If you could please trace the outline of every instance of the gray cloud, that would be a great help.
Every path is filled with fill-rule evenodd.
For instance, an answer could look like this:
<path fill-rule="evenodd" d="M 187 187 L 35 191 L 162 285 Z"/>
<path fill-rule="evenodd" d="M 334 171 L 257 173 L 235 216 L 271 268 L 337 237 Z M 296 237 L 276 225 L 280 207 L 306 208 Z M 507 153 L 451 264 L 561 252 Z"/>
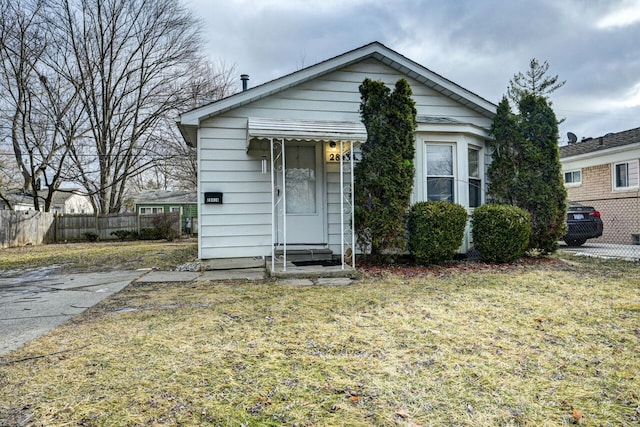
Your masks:
<path fill-rule="evenodd" d="M 611 131 L 620 131 L 639 126 L 640 94 L 632 90 L 640 81 L 640 22 L 623 22 L 618 18 L 607 21 L 603 19 L 618 11 L 622 17 L 640 16 L 640 2 L 636 0 L 599 0 L 586 2 L 579 0 L 458 0 L 445 2 L 433 0 L 397 0 L 392 2 L 380 0 L 299 0 L 231 0 L 225 1 L 185 0 L 185 4 L 204 20 L 208 56 L 236 65 L 237 72 L 251 74 L 251 85 L 263 83 L 376 40 L 485 98 L 495 103 L 499 102 L 513 74 L 525 70 L 531 58 L 549 61 L 551 74 L 557 74 L 568 83 L 551 96 L 557 116 L 567 118 L 561 127 L 561 140 L 569 129 L 580 136 L 598 136 Z"/>

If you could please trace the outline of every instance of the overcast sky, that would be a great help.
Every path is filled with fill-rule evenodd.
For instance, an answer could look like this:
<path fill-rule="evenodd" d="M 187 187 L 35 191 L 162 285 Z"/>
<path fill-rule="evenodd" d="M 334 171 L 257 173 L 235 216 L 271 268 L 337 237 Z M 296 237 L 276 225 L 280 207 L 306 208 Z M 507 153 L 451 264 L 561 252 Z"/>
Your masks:
<path fill-rule="evenodd" d="M 250 74 L 250 86 L 255 86 L 369 43 L 377 41 L 433 71 L 496 104 L 500 101 L 514 73 L 526 71 L 531 58 L 549 62 L 551 76 L 556 74 L 567 83 L 551 96 L 556 116 L 567 119 L 560 127 L 560 141 L 567 142 L 567 131 L 575 132 L 579 139 L 640 127 L 640 0 L 326 0 L 182 0 L 203 21 L 206 52 L 211 59 L 236 68 L 237 74 Z"/>

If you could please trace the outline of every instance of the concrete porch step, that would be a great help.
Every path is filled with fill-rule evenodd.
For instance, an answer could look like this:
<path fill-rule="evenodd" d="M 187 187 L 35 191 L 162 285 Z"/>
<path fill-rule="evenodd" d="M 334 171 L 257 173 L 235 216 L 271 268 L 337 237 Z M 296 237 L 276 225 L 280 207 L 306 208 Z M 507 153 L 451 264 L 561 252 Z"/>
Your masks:
<path fill-rule="evenodd" d="M 309 279 L 324 278 L 353 278 L 359 276 L 358 272 L 353 269 L 351 265 L 345 265 L 343 269 L 342 264 L 334 265 L 330 265 L 327 263 L 297 265 L 287 260 L 286 269 L 281 260 L 276 261 L 273 269 L 271 259 L 266 259 L 266 265 L 267 275 L 274 278 L 305 278 Z"/>
<path fill-rule="evenodd" d="M 327 248 L 305 248 L 297 247 L 292 249 L 287 248 L 287 261 L 294 262 L 303 262 L 326 261 L 332 260 L 334 252 Z M 274 252 L 277 259 L 282 258 L 285 250 L 279 249 Z"/>

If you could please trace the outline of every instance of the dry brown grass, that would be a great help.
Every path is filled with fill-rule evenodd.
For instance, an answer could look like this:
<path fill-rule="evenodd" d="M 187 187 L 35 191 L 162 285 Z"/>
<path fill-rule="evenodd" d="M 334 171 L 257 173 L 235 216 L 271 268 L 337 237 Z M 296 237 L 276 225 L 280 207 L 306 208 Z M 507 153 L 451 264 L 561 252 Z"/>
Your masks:
<path fill-rule="evenodd" d="M 192 261 L 197 257 L 197 242 L 193 239 L 185 239 L 171 242 L 161 241 L 149 241 L 78 243 L 57 244 L 0 249 L 0 273 L 6 274 L 17 274 L 24 269 L 57 266 L 59 270 L 68 272 L 147 268 L 168 269 L 185 262 Z"/>
<path fill-rule="evenodd" d="M 640 273 L 637 264 L 596 263 L 577 259 L 563 267 L 521 267 L 505 272 L 448 273 L 408 279 L 393 274 L 378 278 L 365 277 L 349 287 L 290 287 L 271 282 L 257 283 L 243 282 L 135 285 L 2 360 L 6 363 L 0 367 L 0 411 L 35 425 L 276 425 L 553 426 L 560 425 L 615 426 L 638 425 L 640 418 Z M 19 362 L 11 360 L 63 351 L 71 351 Z"/>

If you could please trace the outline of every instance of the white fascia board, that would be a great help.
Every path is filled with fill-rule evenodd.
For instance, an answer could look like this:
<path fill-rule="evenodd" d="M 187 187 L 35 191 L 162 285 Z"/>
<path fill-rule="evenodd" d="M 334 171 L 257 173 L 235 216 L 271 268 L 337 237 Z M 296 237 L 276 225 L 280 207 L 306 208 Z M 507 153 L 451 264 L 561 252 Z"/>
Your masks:
<path fill-rule="evenodd" d="M 486 139 L 492 139 L 489 135 L 489 131 L 486 129 L 470 123 L 461 123 L 457 124 L 453 123 L 449 123 L 445 124 L 418 124 L 416 128 L 416 132 L 443 133 L 457 133 L 473 135 Z"/>
<path fill-rule="evenodd" d="M 188 145 L 192 147 L 196 147 L 197 135 L 198 126 L 192 125 L 185 125 L 178 121 L 176 124 L 183 138 Z"/>
<path fill-rule="evenodd" d="M 639 159 L 640 157 L 640 143 L 631 144 L 589 153 L 562 158 L 560 159 L 562 166 L 565 171 L 619 162 L 630 160 Z"/>

